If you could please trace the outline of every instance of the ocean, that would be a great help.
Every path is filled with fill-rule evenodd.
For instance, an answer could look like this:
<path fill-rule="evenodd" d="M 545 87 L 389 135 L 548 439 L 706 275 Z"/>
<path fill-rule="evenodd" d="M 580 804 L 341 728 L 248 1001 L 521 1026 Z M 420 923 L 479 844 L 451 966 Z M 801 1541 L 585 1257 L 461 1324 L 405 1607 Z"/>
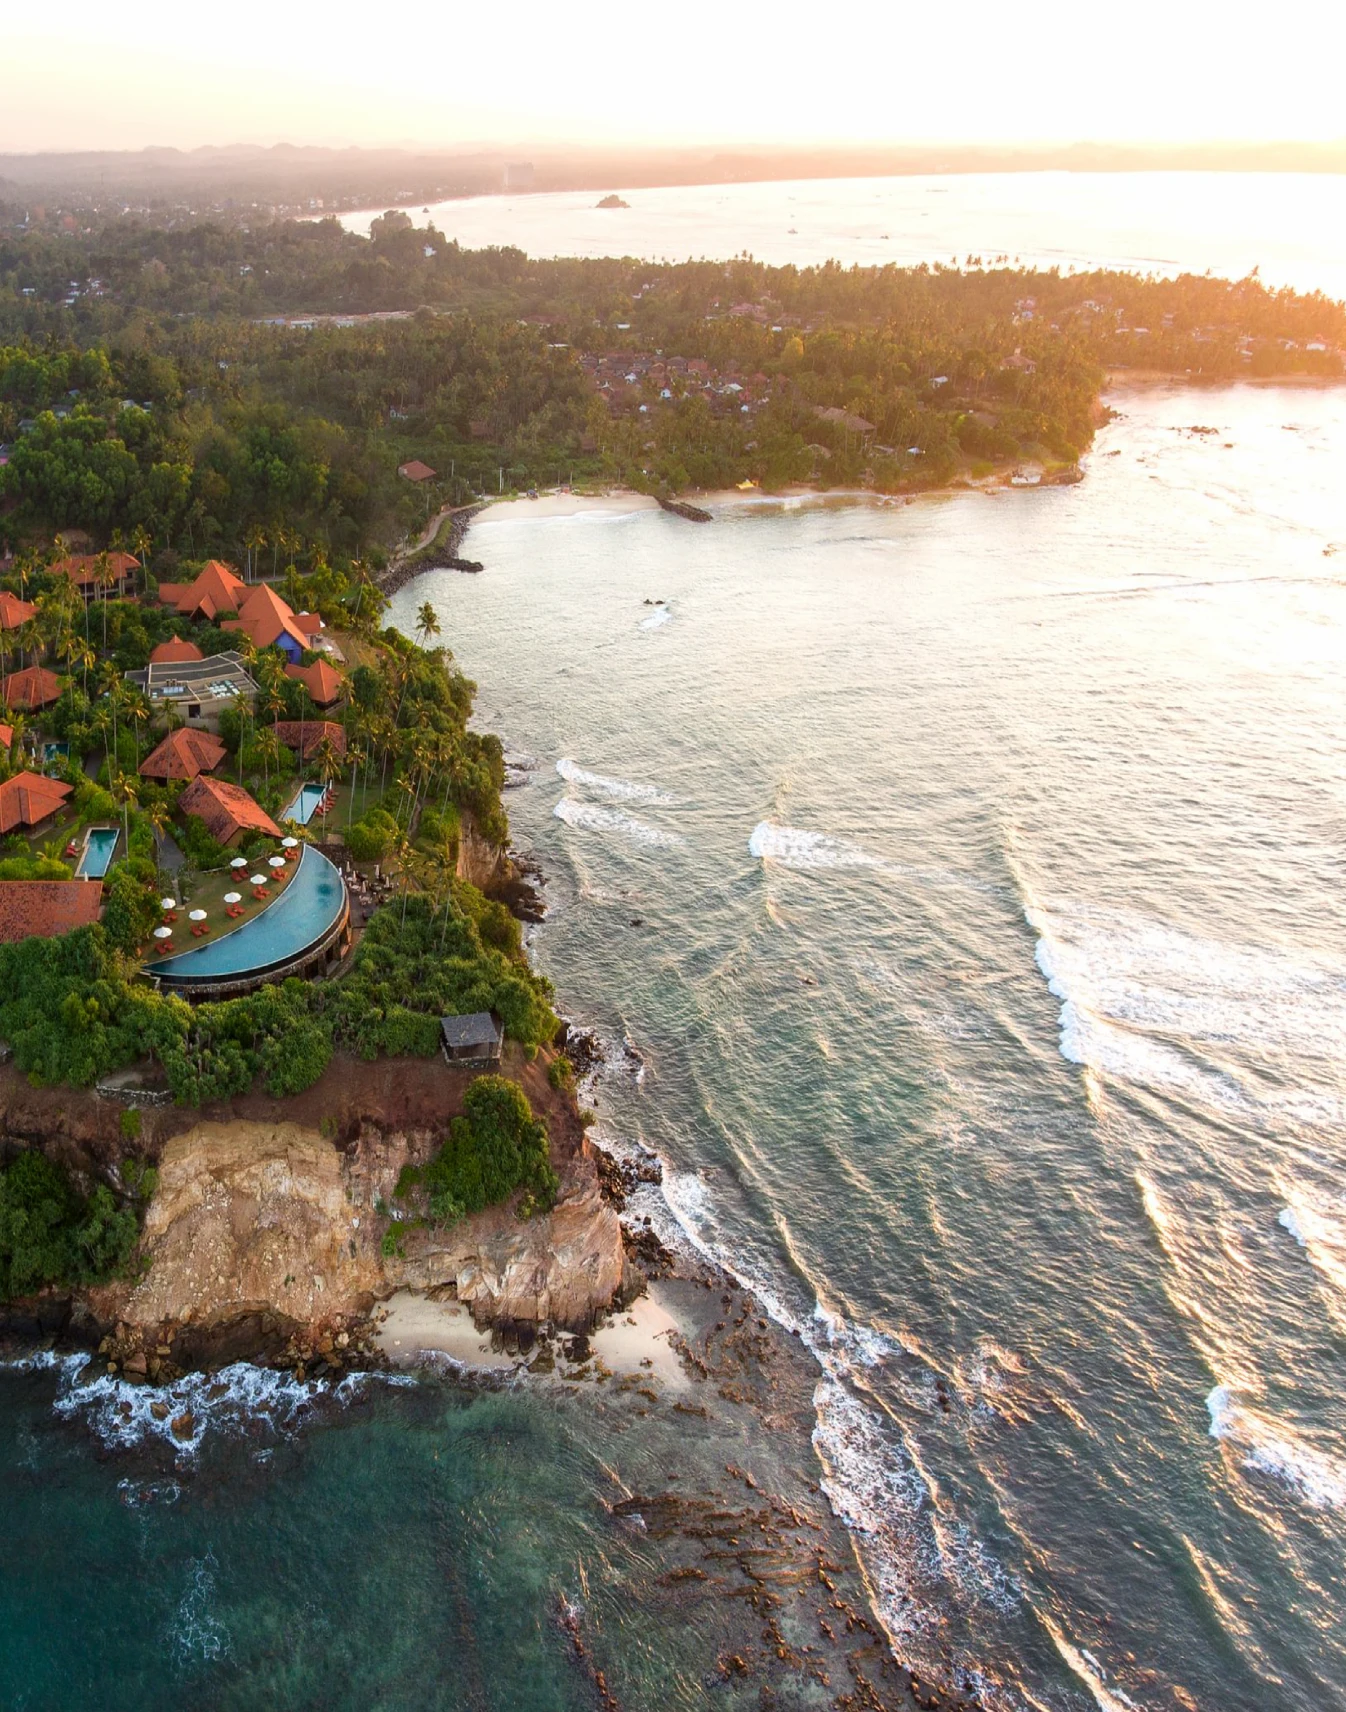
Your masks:
<path fill-rule="evenodd" d="M 653 512 L 530 521 L 526 500 L 470 537 L 484 575 L 430 574 L 396 598 L 403 624 L 427 597 L 527 782 L 508 796 L 515 834 L 548 871 L 551 912 L 534 949 L 570 1009 L 643 1064 L 600 1089 L 601 1134 L 660 1153 L 669 1170 L 654 1213 L 666 1234 L 722 1261 L 805 1336 L 817 1359 L 815 1443 L 834 1509 L 851 1523 L 878 1610 L 901 1655 L 921 1661 L 946 1644 L 1010 1706 L 1321 1708 L 1346 1704 L 1346 1427 L 1339 1382 L 1346 1321 L 1346 913 L 1342 885 L 1346 395 L 1336 389 L 1124 391 L 1076 489 L 928 498 L 910 505 L 761 503 L 726 507 L 705 527 Z"/>
<path fill-rule="evenodd" d="M 1066 270 L 1104 266 L 1168 276 L 1184 271 L 1242 277 L 1256 268 L 1267 283 L 1346 297 L 1346 177 L 1325 174 L 1031 172 L 820 180 L 663 187 L 626 190 L 627 210 L 598 209 L 599 191 L 511 194 L 452 200 L 407 212 L 469 248 L 512 244 L 535 256 L 632 256 L 671 261 L 747 254 L 772 265 L 963 263 L 970 258 Z M 349 230 L 367 233 L 378 209 L 338 217 Z"/>

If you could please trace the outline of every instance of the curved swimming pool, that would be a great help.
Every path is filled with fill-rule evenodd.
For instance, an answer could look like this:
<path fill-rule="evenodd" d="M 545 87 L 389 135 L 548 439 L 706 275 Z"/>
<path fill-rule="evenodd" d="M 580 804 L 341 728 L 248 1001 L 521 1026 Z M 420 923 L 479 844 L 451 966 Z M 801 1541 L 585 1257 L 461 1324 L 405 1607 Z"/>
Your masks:
<path fill-rule="evenodd" d="M 219 982 L 260 975 L 291 963 L 316 944 L 336 925 L 346 906 L 346 886 L 336 867 L 315 848 L 304 848 L 297 871 L 282 894 L 260 914 L 210 944 L 146 965 L 147 973 L 174 985 Z"/>

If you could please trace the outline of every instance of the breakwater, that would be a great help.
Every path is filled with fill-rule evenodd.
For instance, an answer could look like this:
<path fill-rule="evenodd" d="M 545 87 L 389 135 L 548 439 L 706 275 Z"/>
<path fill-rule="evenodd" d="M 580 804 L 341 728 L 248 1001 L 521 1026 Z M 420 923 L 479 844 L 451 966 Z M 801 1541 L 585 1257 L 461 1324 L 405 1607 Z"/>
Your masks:
<path fill-rule="evenodd" d="M 376 584 L 384 594 L 390 596 L 427 570 L 444 568 L 473 573 L 483 570 L 482 563 L 460 557 L 459 551 L 471 522 L 486 507 L 481 502 L 461 509 L 450 516 L 447 529 L 430 543 L 406 554 L 394 556 L 385 569 L 375 577 Z"/>

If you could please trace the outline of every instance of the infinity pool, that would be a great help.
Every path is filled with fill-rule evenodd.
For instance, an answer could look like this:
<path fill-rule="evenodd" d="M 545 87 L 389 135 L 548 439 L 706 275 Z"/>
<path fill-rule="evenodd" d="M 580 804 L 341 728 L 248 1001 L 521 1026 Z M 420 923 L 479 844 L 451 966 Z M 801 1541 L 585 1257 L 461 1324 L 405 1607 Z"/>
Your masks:
<path fill-rule="evenodd" d="M 305 783 L 301 788 L 284 813 L 282 818 L 294 821 L 306 827 L 326 795 L 325 787 L 320 784 Z"/>
<path fill-rule="evenodd" d="M 110 866 L 120 835 L 118 829 L 106 827 L 93 827 L 88 830 L 84 846 L 76 870 L 76 877 L 89 879 L 102 878 Z"/>
<path fill-rule="evenodd" d="M 175 985 L 211 982 L 266 972 L 289 963 L 322 938 L 337 922 L 345 903 L 346 887 L 336 867 L 318 851 L 306 846 L 294 876 L 275 902 L 237 929 L 204 946 L 146 965 L 147 972 Z"/>

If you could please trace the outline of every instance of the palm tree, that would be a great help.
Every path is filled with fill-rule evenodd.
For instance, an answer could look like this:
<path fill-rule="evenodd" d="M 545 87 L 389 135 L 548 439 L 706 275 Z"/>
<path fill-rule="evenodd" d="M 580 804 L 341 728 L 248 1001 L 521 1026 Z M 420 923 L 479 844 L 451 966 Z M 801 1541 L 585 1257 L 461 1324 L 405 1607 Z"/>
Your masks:
<path fill-rule="evenodd" d="M 245 581 L 252 582 L 258 554 L 266 544 L 266 534 L 260 525 L 255 524 L 250 527 L 245 536 L 245 547 L 247 555 L 245 562 L 246 570 Z"/>
<path fill-rule="evenodd" d="M 127 720 L 131 723 L 136 747 L 136 765 L 140 760 L 140 729 L 152 719 L 152 709 L 139 688 L 132 687 L 125 692 L 125 704 Z"/>
<path fill-rule="evenodd" d="M 427 600 L 418 608 L 415 630 L 423 648 L 430 638 L 440 635 L 441 626 L 433 605 Z"/>
<path fill-rule="evenodd" d="M 132 549 L 139 559 L 142 573 L 142 584 L 146 566 L 146 560 L 148 552 L 152 546 L 152 538 L 143 524 L 137 526 L 132 536 Z"/>
<path fill-rule="evenodd" d="M 276 729 L 264 727 L 257 732 L 254 744 L 263 760 L 265 788 L 269 791 L 269 770 L 271 765 L 279 762 L 281 746 Z"/>
<path fill-rule="evenodd" d="M 320 741 L 313 751 L 312 759 L 316 764 L 325 790 L 330 787 L 332 779 L 339 770 L 341 761 L 330 733 L 324 731 Z"/>
<path fill-rule="evenodd" d="M 239 734 L 237 754 L 237 778 L 240 785 L 243 781 L 244 752 L 247 744 L 247 725 L 249 717 L 254 715 L 253 701 L 251 695 L 241 687 L 232 697 L 232 705 L 239 718 Z"/>
<path fill-rule="evenodd" d="M 161 867 L 162 843 L 172 818 L 172 806 L 165 797 L 158 797 L 147 806 L 145 811 L 154 832 L 156 875 Z"/>
<path fill-rule="evenodd" d="M 138 786 L 134 775 L 118 772 L 110 781 L 110 789 L 114 799 L 122 802 L 124 823 L 123 829 L 127 847 L 129 850 L 129 808 L 138 798 Z"/>
<path fill-rule="evenodd" d="M 95 566 L 95 583 L 100 595 L 102 610 L 103 642 L 103 650 L 106 655 L 107 648 L 107 592 L 116 580 L 110 564 L 109 554 L 105 551 L 98 555 Z"/>

